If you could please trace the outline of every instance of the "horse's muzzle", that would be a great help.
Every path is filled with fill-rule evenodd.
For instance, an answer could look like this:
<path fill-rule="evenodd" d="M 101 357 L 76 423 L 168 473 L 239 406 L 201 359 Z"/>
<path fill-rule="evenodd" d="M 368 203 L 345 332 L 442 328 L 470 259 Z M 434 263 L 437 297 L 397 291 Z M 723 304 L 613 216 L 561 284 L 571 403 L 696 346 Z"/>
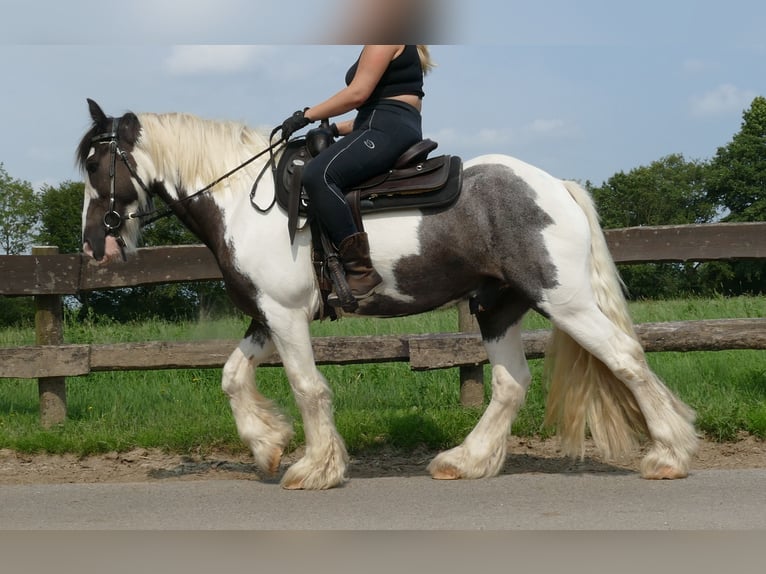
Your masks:
<path fill-rule="evenodd" d="M 119 260 L 126 261 L 126 256 L 124 248 L 125 244 L 122 239 L 111 235 L 107 235 L 104 240 L 103 253 L 98 253 L 98 251 L 94 250 L 89 240 L 84 240 L 82 248 L 83 252 L 97 261 L 101 265 L 107 264 Z"/>

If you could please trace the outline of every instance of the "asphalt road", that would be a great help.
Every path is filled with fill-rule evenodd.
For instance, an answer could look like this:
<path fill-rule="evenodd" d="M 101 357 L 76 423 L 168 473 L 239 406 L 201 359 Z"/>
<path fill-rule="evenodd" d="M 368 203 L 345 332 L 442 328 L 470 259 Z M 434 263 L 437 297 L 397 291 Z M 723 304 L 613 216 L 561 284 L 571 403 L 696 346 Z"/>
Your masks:
<path fill-rule="evenodd" d="M 427 477 L 355 479 L 342 488 L 319 492 L 283 491 L 277 484 L 254 481 L 209 480 L 97 484 L 0 485 L 0 530 L 161 530 L 172 529 L 195 530 L 679 530 L 735 530 L 766 529 L 766 469 L 698 471 L 685 480 L 656 482 L 641 480 L 637 474 L 517 474 L 476 481 L 435 481 Z"/>

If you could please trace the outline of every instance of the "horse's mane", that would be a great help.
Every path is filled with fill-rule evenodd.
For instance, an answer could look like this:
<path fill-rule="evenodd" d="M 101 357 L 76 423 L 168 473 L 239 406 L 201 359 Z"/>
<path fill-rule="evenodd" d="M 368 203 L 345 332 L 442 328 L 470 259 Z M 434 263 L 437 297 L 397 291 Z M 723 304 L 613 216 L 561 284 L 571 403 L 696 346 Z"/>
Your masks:
<path fill-rule="evenodd" d="M 134 150 L 134 155 L 147 154 L 163 177 L 172 177 L 178 185 L 196 186 L 211 182 L 268 146 L 267 135 L 241 123 L 232 121 L 214 121 L 183 113 L 142 113 L 137 115 L 141 125 L 141 132 Z M 92 138 L 99 132 L 99 126 L 94 124 L 84 135 L 77 148 L 76 155 L 77 166 L 83 171 L 92 145 Z M 252 182 L 252 173 L 245 169 L 242 173 L 247 173 Z"/>
<path fill-rule="evenodd" d="M 193 187 L 210 183 L 228 171 L 236 167 L 268 146 L 267 136 L 238 122 L 208 120 L 190 114 L 176 113 L 159 114 L 143 113 L 138 115 L 142 130 L 134 153 L 144 152 L 150 157 L 161 174 L 166 178 L 171 177 L 178 178 L 177 184 Z"/>

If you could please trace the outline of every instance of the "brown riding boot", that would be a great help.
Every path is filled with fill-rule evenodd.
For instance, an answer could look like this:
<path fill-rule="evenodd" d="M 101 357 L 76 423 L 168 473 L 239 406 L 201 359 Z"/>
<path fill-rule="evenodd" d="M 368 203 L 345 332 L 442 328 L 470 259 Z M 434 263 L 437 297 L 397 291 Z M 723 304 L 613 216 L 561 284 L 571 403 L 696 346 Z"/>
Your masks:
<path fill-rule="evenodd" d="M 345 270 L 347 282 L 352 293 L 356 299 L 363 299 L 371 295 L 376 287 L 382 282 L 382 278 L 373 267 L 370 257 L 367 232 L 359 232 L 345 238 L 340 244 L 338 250 L 341 261 Z"/>

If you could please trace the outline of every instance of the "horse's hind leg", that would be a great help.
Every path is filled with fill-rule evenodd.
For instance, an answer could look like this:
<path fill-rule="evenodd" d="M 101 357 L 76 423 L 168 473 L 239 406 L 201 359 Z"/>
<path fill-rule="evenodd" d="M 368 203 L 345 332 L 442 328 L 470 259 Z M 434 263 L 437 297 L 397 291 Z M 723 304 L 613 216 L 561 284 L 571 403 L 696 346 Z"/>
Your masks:
<path fill-rule="evenodd" d="M 479 312 L 477 317 L 492 368 L 491 399 L 480 420 L 461 445 L 437 455 L 427 469 L 435 479 L 481 478 L 498 475 L 505 461 L 508 436 L 511 425 L 523 403 L 531 378 L 522 343 L 520 317 L 524 312 L 517 312 L 514 318 L 516 322 L 502 332 L 496 328 L 497 316 Z"/>
<path fill-rule="evenodd" d="M 608 381 L 613 377 L 627 388 L 640 412 L 652 443 L 641 464 L 641 475 L 646 478 L 681 478 L 687 475 L 691 458 L 696 450 L 698 442 L 693 424 L 694 412 L 674 395 L 651 370 L 647 363 L 640 343 L 612 321 L 595 305 L 569 305 L 562 308 L 551 307 L 549 311 L 554 324 L 566 334 L 562 340 L 569 336 L 575 347 L 580 346 L 607 367 L 609 373 L 598 374 L 600 370 L 596 364 L 581 375 L 583 379 L 592 378 L 587 384 L 593 385 L 596 377 L 601 377 L 602 391 L 597 405 L 592 399 L 600 394 L 583 388 L 583 395 L 589 397 L 590 406 L 574 404 L 574 409 L 590 410 L 589 422 L 594 439 L 606 444 L 612 437 L 637 431 L 640 425 L 619 422 L 622 417 L 633 408 L 630 400 L 623 399 L 619 383 L 616 388 Z M 576 368 L 572 361 L 573 355 L 563 353 L 556 360 L 563 359 L 561 369 Z M 551 393 L 567 393 L 566 385 L 558 385 L 552 380 Z M 617 454 L 628 449 L 607 448 Z M 578 385 L 578 381 L 570 380 L 567 386 Z M 569 402 L 580 403 L 579 399 L 571 398 Z M 576 362 L 587 363 L 581 356 Z M 563 334 L 559 332 L 554 338 L 554 342 Z"/>
<path fill-rule="evenodd" d="M 293 436 L 292 425 L 271 401 L 259 393 L 255 385 L 255 367 L 270 356 L 274 348 L 266 330 L 253 322 L 246 336 L 232 353 L 224 365 L 222 379 L 222 388 L 229 399 L 239 436 L 249 447 L 259 468 L 271 475 L 275 474 L 278 470 L 283 451 Z"/>

